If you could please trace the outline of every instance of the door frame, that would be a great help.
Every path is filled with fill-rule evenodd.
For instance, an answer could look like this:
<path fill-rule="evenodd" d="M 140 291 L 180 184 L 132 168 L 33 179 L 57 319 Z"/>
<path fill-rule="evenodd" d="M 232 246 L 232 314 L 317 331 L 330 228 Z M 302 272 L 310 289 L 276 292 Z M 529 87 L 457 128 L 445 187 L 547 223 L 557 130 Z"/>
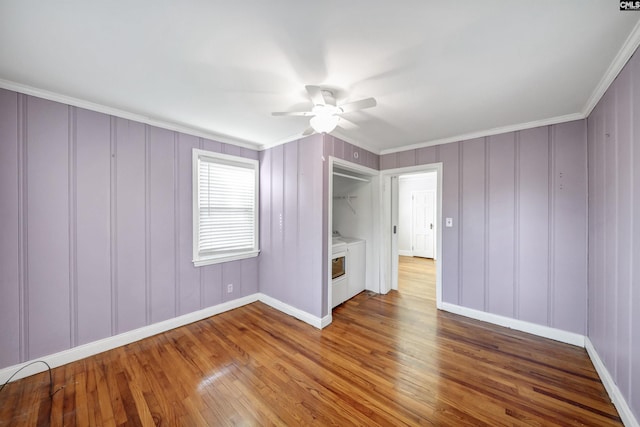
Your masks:
<path fill-rule="evenodd" d="M 436 172 L 437 179 L 436 192 L 436 271 L 436 305 L 437 309 L 442 309 L 442 266 L 444 262 L 442 247 L 442 239 L 443 223 L 442 216 L 443 162 L 438 162 L 424 165 L 390 169 L 381 171 L 380 187 L 381 203 L 380 226 L 381 243 L 380 254 L 380 292 L 385 294 L 392 290 L 398 290 L 397 259 L 398 255 L 397 244 L 393 245 L 393 226 L 398 224 L 392 224 L 392 209 L 398 210 L 398 201 L 397 186 L 396 191 L 392 191 L 392 178 L 402 175 L 407 174 L 430 172 Z M 394 275 L 394 261 L 396 266 Z"/>

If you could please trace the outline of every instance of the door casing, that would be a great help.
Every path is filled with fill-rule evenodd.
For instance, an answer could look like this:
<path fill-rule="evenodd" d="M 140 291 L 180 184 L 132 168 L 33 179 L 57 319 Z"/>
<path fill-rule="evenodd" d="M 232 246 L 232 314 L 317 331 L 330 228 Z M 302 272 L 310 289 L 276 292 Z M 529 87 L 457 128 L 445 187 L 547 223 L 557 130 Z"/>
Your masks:
<path fill-rule="evenodd" d="M 398 194 L 397 177 L 404 174 L 436 171 L 437 176 L 436 197 L 436 271 L 436 308 L 442 308 L 442 264 L 447 261 L 443 258 L 442 247 L 443 219 L 442 214 L 443 166 L 442 162 L 430 164 L 391 169 L 381 171 L 380 188 L 381 201 L 380 224 L 381 245 L 380 252 L 380 293 L 386 293 L 393 289 L 398 290 L 398 279 L 397 262 L 398 258 L 397 233 L 395 235 L 395 244 L 393 244 L 393 227 L 395 224 L 397 232 Z"/>

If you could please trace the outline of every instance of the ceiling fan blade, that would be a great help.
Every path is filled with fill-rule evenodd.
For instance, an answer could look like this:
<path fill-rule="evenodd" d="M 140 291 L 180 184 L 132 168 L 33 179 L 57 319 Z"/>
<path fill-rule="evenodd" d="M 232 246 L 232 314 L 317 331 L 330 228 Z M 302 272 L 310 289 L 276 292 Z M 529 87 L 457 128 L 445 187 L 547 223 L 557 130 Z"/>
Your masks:
<path fill-rule="evenodd" d="M 347 130 L 355 129 L 359 127 L 357 124 L 349 120 L 348 120 L 341 116 L 337 126 L 339 126 L 344 129 Z"/>
<path fill-rule="evenodd" d="M 348 103 L 344 104 L 338 107 L 342 110 L 342 113 L 346 113 L 354 111 L 373 107 L 377 105 L 375 98 L 367 98 L 361 100 Z"/>
<path fill-rule="evenodd" d="M 319 86 L 307 85 L 305 87 L 314 105 L 325 105 L 326 103 L 320 87 Z"/>
<path fill-rule="evenodd" d="M 275 116 L 312 116 L 315 114 L 314 113 L 307 111 L 301 111 L 297 112 L 273 112 L 272 115 Z"/>
<path fill-rule="evenodd" d="M 306 136 L 311 135 L 315 133 L 315 131 L 312 127 L 308 127 L 302 134 L 302 136 Z"/>

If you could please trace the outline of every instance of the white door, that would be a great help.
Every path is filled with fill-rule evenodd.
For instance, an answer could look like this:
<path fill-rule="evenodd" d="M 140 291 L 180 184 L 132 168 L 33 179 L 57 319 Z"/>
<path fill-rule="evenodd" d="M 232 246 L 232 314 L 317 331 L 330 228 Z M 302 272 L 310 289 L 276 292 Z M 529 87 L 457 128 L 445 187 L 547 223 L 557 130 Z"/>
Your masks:
<path fill-rule="evenodd" d="M 429 258 L 434 258 L 435 214 L 435 192 L 431 191 L 414 191 L 412 195 L 412 251 L 414 256 Z"/>

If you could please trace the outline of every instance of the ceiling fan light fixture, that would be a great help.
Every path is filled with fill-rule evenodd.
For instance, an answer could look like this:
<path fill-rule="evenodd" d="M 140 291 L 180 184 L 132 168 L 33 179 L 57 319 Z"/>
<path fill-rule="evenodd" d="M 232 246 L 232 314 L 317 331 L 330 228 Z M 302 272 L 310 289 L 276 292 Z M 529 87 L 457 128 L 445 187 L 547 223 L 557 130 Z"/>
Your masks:
<path fill-rule="evenodd" d="M 375 98 L 371 98 L 362 99 L 337 106 L 335 98 L 332 91 L 317 86 L 307 85 L 305 87 L 312 102 L 313 106 L 310 111 L 272 112 L 272 116 L 300 116 L 311 117 L 310 122 L 310 127 L 301 134 L 305 136 L 315 133 L 330 133 L 335 129 L 339 122 L 342 122 L 341 127 L 347 126 L 346 129 L 357 127 L 357 125 L 347 119 L 341 118 L 341 115 L 347 113 L 373 107 L 377 105 Z"/>
<path fill-rule="evenodd" d="M 334 114 L 326 115 L 321 114 L 315 116 L 310 119 L 310 126 L 318 133 L 329 133 L 335 129 L 340 119 L 340 117 Z"/>

